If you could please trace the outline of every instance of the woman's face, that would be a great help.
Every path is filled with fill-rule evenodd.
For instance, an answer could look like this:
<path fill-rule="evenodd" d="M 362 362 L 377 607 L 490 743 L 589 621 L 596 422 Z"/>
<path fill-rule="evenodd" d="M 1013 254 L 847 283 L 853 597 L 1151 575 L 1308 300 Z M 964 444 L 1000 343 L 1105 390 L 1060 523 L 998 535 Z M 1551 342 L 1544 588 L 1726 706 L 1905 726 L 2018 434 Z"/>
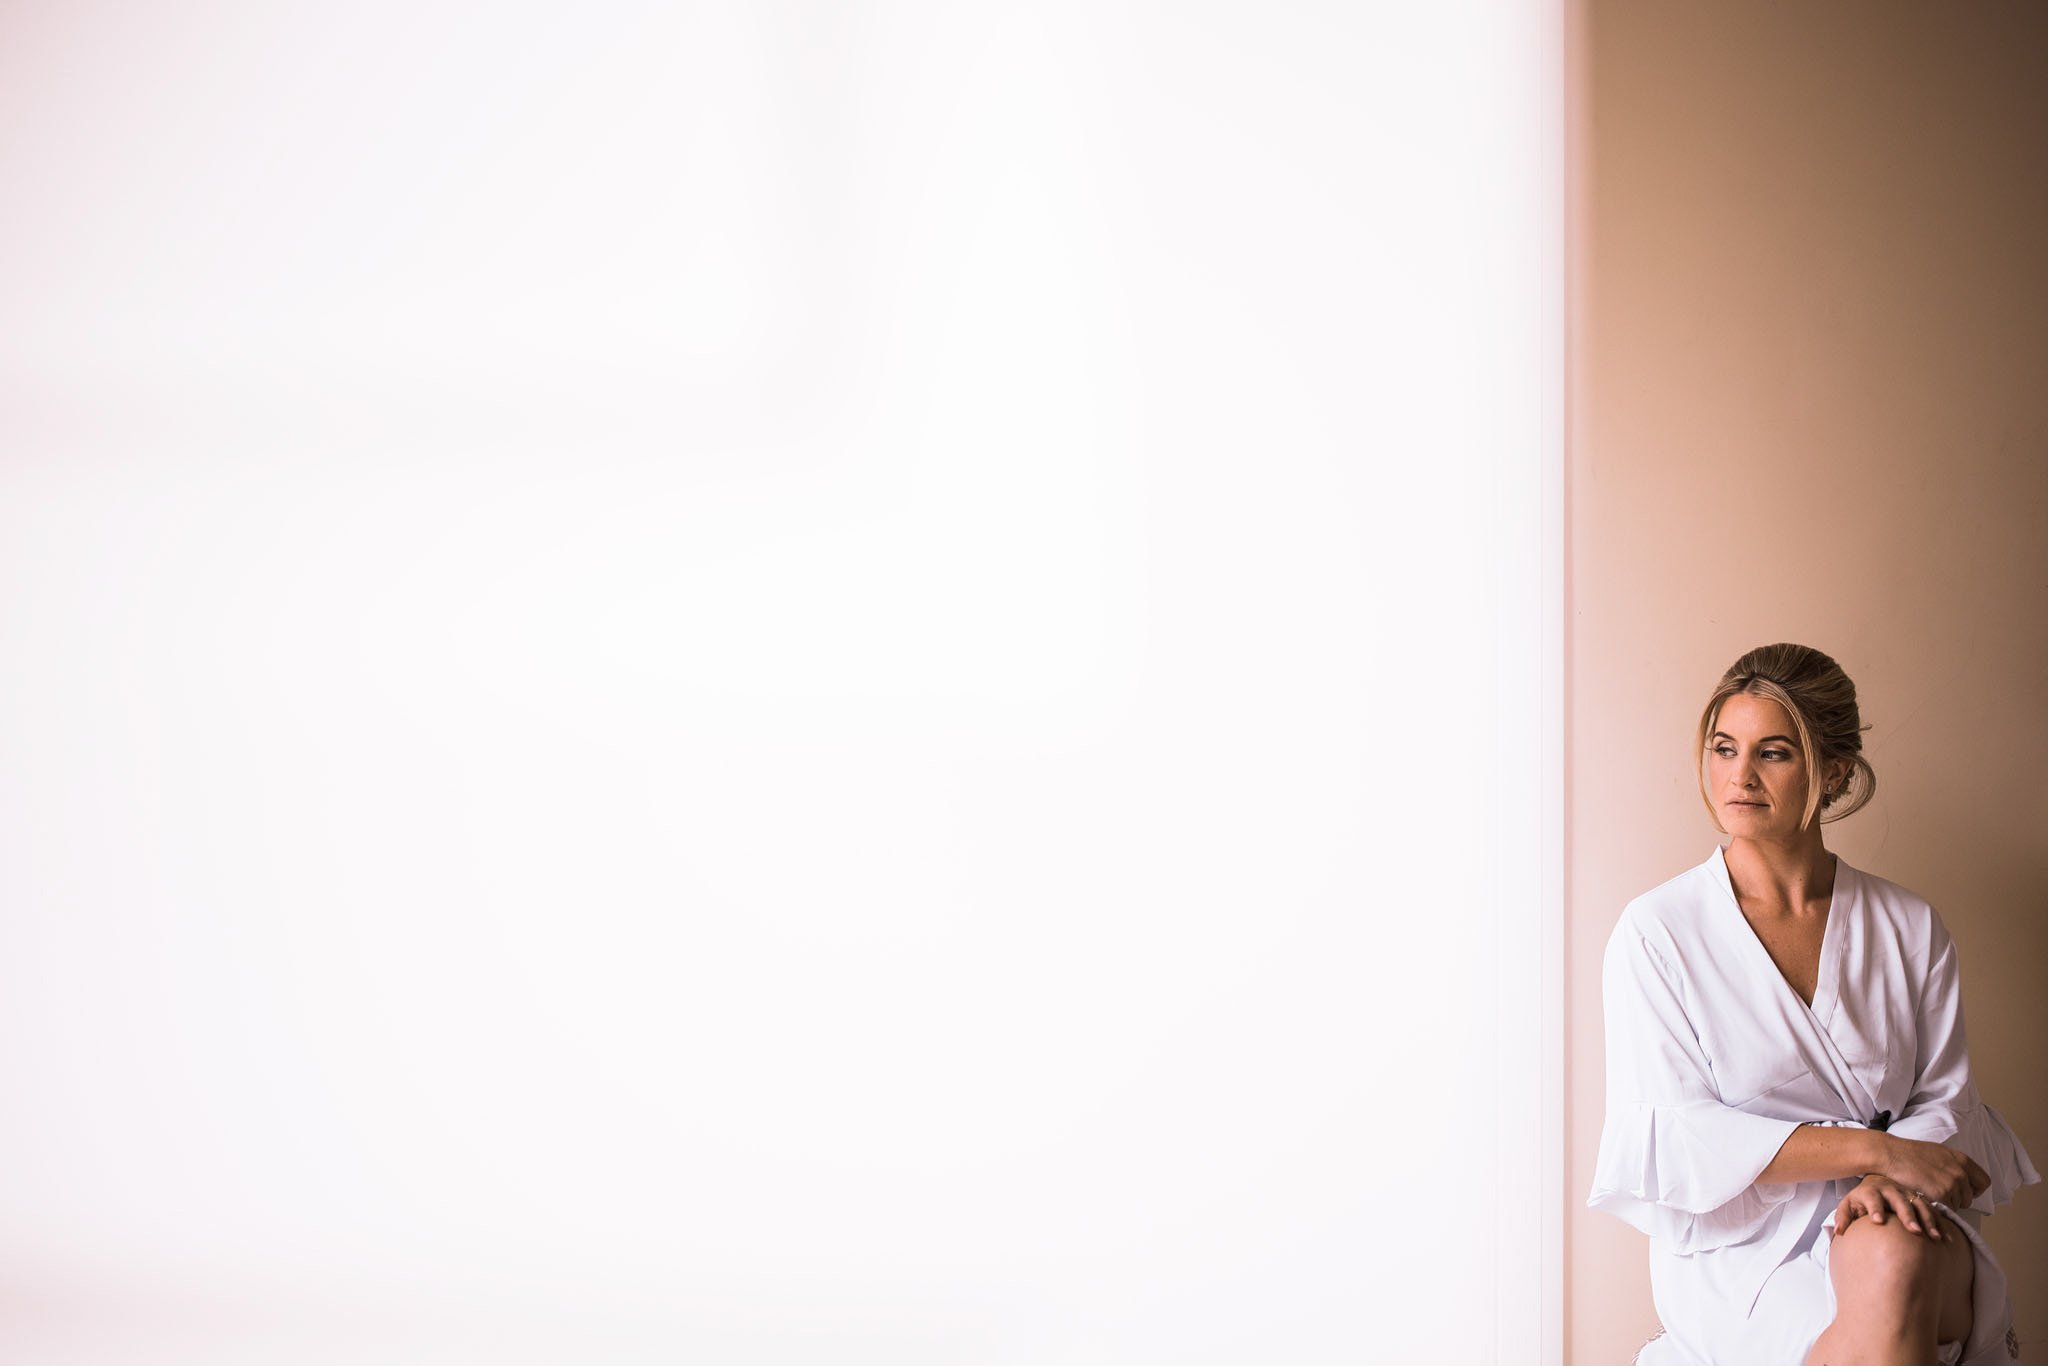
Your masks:
<path fill-rule="evenodd" d="M 1707 789 L 1724 828 L 1733 837 L 1783 839 L 1799 836 L 1806 801 L 1808 773 L 1792 719 L 1783 706 L 1771 699 L 1740 692 L 1724 700 L 1708 743 L 1706 762 Z"/>

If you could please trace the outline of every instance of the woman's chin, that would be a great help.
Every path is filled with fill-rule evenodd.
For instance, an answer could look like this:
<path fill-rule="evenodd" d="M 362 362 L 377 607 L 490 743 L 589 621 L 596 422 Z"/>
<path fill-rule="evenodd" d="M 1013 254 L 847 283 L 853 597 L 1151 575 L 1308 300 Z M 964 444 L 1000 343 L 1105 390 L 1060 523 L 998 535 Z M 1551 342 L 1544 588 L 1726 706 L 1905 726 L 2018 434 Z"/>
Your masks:
<path fill-rule="evenodd" d="M 1723 826 L 1730 834 L 1748 836 L 1761 836 L 1773 833 L 1777 825 L 1769 808 L 1745 807 L 1728 807 L 1723 810 Z"/>

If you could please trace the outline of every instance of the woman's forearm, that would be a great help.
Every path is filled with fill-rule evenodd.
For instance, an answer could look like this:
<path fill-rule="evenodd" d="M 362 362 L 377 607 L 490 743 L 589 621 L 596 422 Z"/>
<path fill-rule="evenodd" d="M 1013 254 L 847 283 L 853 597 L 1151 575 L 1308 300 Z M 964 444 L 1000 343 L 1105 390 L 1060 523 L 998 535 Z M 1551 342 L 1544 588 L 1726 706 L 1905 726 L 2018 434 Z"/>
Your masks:
<path fill-rule="evenodd" d="M 1757 1178 L 1758 1182 L 1789 1183 L 1863 1176 L 1886 1168 L 1889 1142 L 1885 1134 L 1872 1129 L 1805 1124 L 1792 1131 L 1775 1156 Z"/>

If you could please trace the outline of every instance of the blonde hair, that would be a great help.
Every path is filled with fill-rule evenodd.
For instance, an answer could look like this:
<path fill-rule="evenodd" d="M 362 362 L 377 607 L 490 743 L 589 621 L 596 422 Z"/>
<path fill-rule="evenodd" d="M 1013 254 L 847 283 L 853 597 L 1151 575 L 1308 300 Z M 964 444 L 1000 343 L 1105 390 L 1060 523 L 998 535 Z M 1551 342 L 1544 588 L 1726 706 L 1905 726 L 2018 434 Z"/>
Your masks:
<path fill-rule="evenodd" d="M 1699 792 L 1717 828 L 1725 831 L 1706 786 L 1704 761 L 1708 738 L 1714 733 L 1720 710 L 1728 698 L 1743 692 L 1777 702 L 1791 717 L 1806 764 L 1807 794 L 1800 828 L 1841 819 L 1863 808 L 1875 793 L 1876 774 L 1862 753 L 1861 726 L 1854 685 L 1833 658 L 1809 646 L 1779 642 L 1749 650 L 1726 670 L 1701 715 L 1696 738 L 1695 761 Z M 1824 764 L 1848 759 L 1852 772 L 1839 794 L 1823 796 Z"/>

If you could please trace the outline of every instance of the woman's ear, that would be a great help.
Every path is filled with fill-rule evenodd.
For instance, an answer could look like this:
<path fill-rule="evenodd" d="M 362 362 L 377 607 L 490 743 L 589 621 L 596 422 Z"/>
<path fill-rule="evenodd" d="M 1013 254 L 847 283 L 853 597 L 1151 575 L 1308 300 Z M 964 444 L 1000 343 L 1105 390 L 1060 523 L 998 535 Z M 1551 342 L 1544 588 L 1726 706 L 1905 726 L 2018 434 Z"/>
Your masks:
<path fill-rule="evenodd" d="M 1828 764 L 1825 771 L 1826 775 L 1823 793 L 1837 799 L 1846 794 L 1847 786 L 1854 772 L 1854 765 L 1848 760 L 1835 760 Z"/>

